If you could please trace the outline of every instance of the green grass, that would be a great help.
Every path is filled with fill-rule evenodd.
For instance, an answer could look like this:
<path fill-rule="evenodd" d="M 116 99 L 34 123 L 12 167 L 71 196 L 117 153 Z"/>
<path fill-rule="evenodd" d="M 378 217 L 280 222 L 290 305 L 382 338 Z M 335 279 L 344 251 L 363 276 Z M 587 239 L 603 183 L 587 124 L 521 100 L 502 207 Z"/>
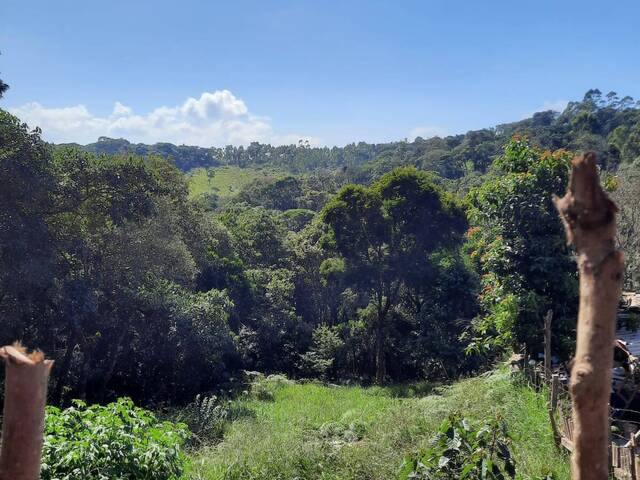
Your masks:
<path fill-rule="evenodd" d="M 337 387 L 308 384 L 285 385 L 276 390 L 273 401 L 237 400 L 256 414 L 232 422 L 221 443 L 201 450 L 191 457 L 190 476 L 194 479 L 374 479 L 395 479 L 405 456 L 426 445 L 441 422 L 450 413 L 456 411 L 473 420 L 479 421 L 500 414 L 508 423 L 514 442 L 513 448 L 520 479 L 530 479 L 552 472 L 556 480 L 570 479 L 567 457 L 555 450 L 549 425 L 544 398 L 526 387 L 515 385 L 507 372 L 500 370 L 486 376 L 466 380 L 442 390 L 440 394 L 411 397 L 412 389 Z M 414 393 L 419 396 L 424 389 L 414 389 Z"/>
<path fill-rule="evenodd" d="M 226 198 L 237 194 L 245 186 L 256 179 L 278 175 L 278 172 L 268 169 L 242 168 L 231 166 L 225 166 L 210 169 L 198 168 L 191 171 L 188 176 L 189 190 L 190 196 L 194 198 L 207 193 L 215 193 L 221 198 Z M 209 176 L 208 172 L 212 172 L 213 176 Z"/>

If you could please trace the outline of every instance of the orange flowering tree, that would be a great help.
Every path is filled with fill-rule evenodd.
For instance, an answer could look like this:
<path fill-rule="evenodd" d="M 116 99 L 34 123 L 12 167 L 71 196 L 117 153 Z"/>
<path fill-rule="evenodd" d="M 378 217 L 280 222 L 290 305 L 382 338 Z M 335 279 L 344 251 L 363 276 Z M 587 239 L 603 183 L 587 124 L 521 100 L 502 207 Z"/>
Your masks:
<path fill-rule="evenodd" d="M 571 347 L 569 337 L 575 322 L 575 308 L 577 295 L 576 268 L 566 243 L 564 232 L 552 201 L 552 195 L 562 195 L 567 182 L 571 155 L 563 150 L 552 152 L 540 150 L 523 137 L 515 137 L 504 147 L 504 153 L 493 162 L 489 180 L 469 193 L 469 219 L 472 226 L 467 233 L 467 250 L 481 279 L 481 290 L 478 298 L 483 312 L 473 323 L 469 348 L 479 352 L 500 351 L 525 345 L 532 351 L 541 346 L 543 335 L 543 318 L 548 308 L 554 311 L 555 351 L 565 352 Z"/>

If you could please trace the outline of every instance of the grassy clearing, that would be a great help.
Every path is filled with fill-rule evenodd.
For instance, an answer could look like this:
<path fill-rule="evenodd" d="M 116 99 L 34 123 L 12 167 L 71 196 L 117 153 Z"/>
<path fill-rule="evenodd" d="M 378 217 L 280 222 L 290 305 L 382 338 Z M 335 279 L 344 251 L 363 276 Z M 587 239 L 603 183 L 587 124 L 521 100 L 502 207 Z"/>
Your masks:
<path fill-rule="evenodd" d="M 229 166 L 208 169 L 200 168 L 195 169 L 189 173 L 189 192 L 191 197 L 194 198 L 206 193 L 215 193 L 221 198 L 229 197 L 238 193 L 241 189 L 252 181 L 258 178 L 268 177 L 278 175 L 278 172 L 268 169 L 242 168 L 230 166 Z"/>
<path fill-rule="evenodd" d="M 285 385 L 275 390 L 273 401 L 237 400 L 254 414 L 233 422 L 220 444 L 202 449 L 192 456 L 190 474 L 192 479 L 369 479 L 395 479 L 405 456 L 426 445 L 443 419 L 451 412 L 460 412 L 471 420 L 480 420 L 500 414 L 508 422 L 514 441 L 513 449 L 520 478 L 529 479 L 552 473 L 556 480 L 570 479 L 567 458 L 555 450 L 549 426 L 545 400 L 527 387 L 515 385 L 506 372 L 500 370 L 489 375 L 463 381 L 436 394 L 420 396 L 424 390 L 322 386 L 318 384 Z"/>

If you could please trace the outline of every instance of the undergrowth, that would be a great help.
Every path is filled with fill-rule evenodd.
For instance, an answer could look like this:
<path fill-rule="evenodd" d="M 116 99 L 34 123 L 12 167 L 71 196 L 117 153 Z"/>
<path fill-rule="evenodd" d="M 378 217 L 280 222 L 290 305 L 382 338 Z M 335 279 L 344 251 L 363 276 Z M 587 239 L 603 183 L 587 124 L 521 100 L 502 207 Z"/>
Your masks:
<path fill-rule="evenodd" d="M 280 379 L 269 382 L 263 379 L 246 394 L 233 402 L 236 407 L 253 413 L 228 423 L 222 442 L 204 447 L 191 456 L 189 478 L 200 480 L 303 479 L 341 480 L 350 479 L 386 480 L 400 477 L 407 458 L 416 458 L 431 447 L 442 421 L 455 413 L 474 424 L 482 424 L 498 418 L 504 423 L 517 469 L 516 479 L 551 478 L 565 480 L 570 478 L 567 457 L 555 448 L 546 410 L 546 402 L 543 396 L 513 380 L 507 371 L 498 370 L 482 376 L 462 381 L 449 387 L 441 387 L 426 395 L 430 388 L 369 388 L 328 386 L 317 383 L 296 384 Z"/>

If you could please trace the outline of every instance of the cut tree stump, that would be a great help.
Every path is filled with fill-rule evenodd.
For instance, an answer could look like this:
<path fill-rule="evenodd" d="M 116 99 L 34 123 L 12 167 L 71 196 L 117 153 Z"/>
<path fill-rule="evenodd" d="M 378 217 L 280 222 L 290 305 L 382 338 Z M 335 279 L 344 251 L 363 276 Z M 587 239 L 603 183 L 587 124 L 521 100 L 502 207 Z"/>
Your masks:
<path fill-rule="evenodd" d="M 580 278 L 580 297 L 575 361 L 572 369 L 570 390 L 573 408 L 573 424 L 572 479 L 577 480 L 604 480 L 608 478 L 608 444 L 609 438 L 608 405 L 610 393 L 613 358 L 612 351 L 615 332 L 616 312 L 621 290 L 621 282 L 623 271 L 623 255 L 615 247 L 616 218 L 617 208 L 600 186 L 595 154 L 589 153 L 572 159 L 572 169 L 566 196 L 554 200 L 565 227 L 568 243 L 574 246 L 577 253 Z"/>
<path fill-rule="evenodd" d="M 20 345 L 0 347 L 0 356 L 5 360 L 5 394 L 0 457 L 0 480 L 36 480 L 40 478 L 41 457 L 44 425 L 44 413 L 48 378 L 53 362 L 45 359 L 43 354 L 38 351 L 28 354 Z"/>

